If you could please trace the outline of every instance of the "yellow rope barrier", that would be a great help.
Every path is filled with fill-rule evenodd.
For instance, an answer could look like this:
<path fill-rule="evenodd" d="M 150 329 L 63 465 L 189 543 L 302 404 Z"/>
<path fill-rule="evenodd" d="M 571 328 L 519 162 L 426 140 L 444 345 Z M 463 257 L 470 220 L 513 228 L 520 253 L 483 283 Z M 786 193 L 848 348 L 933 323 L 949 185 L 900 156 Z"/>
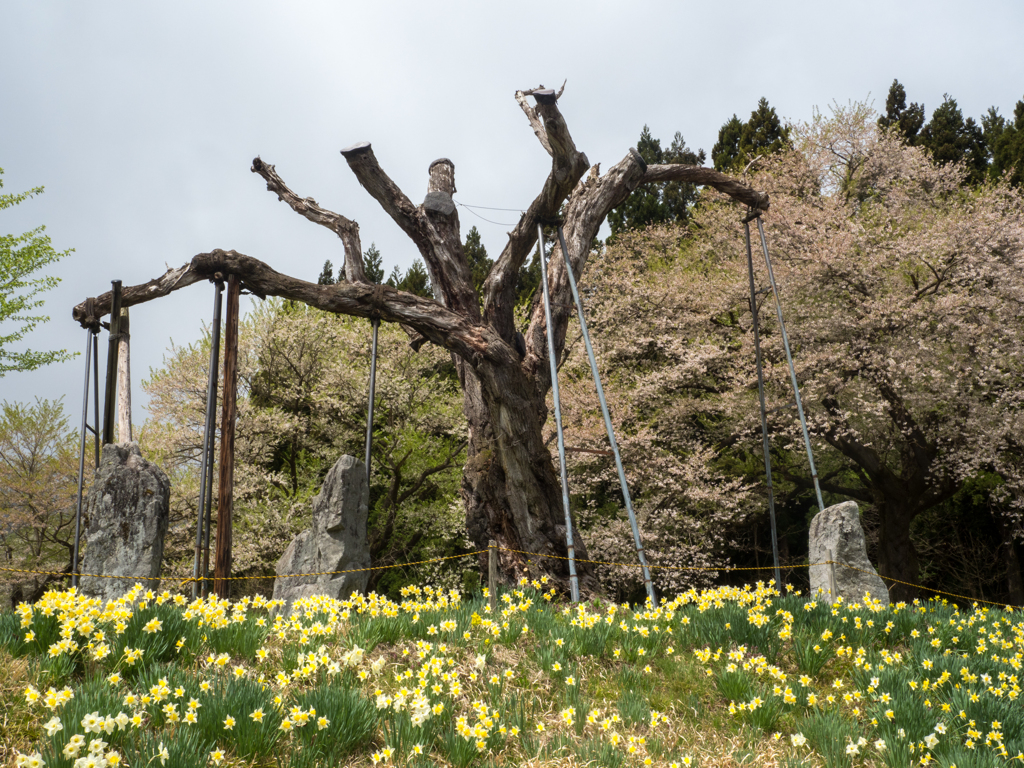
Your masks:
<path fill-rule="evenodd" d="M 84 577 L 131 580 L 136 581 L 179 581 L 184 585 L 192 582 L 215 581 L 235 581 L 277 578 L 285 578 L 326 575 L 334 575 L 411 566 L 463 558 L 486 553 L 486 549 L 461 554 L 405 563 L 401 563 L 363 568 L 323 572 L 266 575 L 256 576 L 216 577 L 187 577 L 165 576 L 152 577 L 136 576 L 124 576 L 84 573 L 78 574 L 79 578 Z M 21 573 L 43 575 L 70 576 L 75 575 L 67 572 L 56 572 L 36 570 L 4 568 L 0 566 L 0 571 L 14 573 Z"/>
<path fill-rule="evenodd" d="M 885 576 L 878 574 L 882 579 L 936 594 L 972 602 L 998 606 L 1016 608 L 1021 607 L 943 591 Z M 720 571 L 727 572 L 756 570 L 760 571 L 771 570 L 774 566 L 756 567 L 733 567 L 729 566 L 713 567 L 660 566 L 651 564 L 648 568 L 675 571 Z M 837 565 L 863 573 L 872 573 L 839 561 L 828 560 L 813 564 L 783 565 L 779 569 L 786 570 L 809 568 L 813 566 Z M 592 564 L 641 568 L 641 563 L 624 563 L 574 558 L 575 562 L 579 562 Z M 496 548 L 500 550 L 526 555 L 553 559 L 568 560 L 566 556 L 527 552 L 519 550 L 503 548 Z"/>
<path fill-rule="evenodd" d="M 658 569 L 678 571 L 732 571 L 755 570 L 771 570 L 773 566 L 757 567 L 700 567 L 662 566 L 648 564 L 649 569 Z M 608 565 L 630 567 L 643 567 L 638 563 L 623 563 L 574 558 L 574 562 L 601 565 Z M 535 553 L 506 548 L 498 547 L 498 551 L 503 551 L 532 556 L 543 557 L 553 559 L 568 560 L 568 557 L 548 554 Z M 793 569 L 810 567 L 806 565 L 786 565 L 779 568 L 786 569 Z"/>
<path fill-rule="evenodd" d="M 461 554 L 410 562 L 335 571 L 257 576 L 215 577 L 158 577 L 124 576 L 97 574 L 79 574 L 80 577 L 119 579 L 138 581 L 178 581 L 182 587 L 193 582 L 216 581 L 237 581 L 331 575 L 382 570 L 393 568 L 408 567 L 475 556 L 487 553 L 489 548 Z M 884 580 L 940 595 L 970 602 L 1005 607 L 1019 607 L 931 588 L 886 576 L 880 576 Z M 765 571 L 772 568 L 751 566 L 741 567 L 728 566 L 714 567 L 694 567 L 649 565 L 649 568 L 670 571 L 711 572 Z M 829 560 L 813 564 L 783 565 L 780 569 L 789 570 L 809 568 L 813 565 L 838 565 L 858 572 L 870 574 L 870 572 L 839 561 Z M 496 550 L 533 557 L 563 560 L 569 560 L 566 556 L 531 552 L 496 546 Z M 66 572 L 58 572 L 0 567 L 0 572 L 63 576 L 73 575 Z M 638 563 L 626 563 L 575 558 L 575 562 L 596 565 L 638 568 L 642 566 Z"/>

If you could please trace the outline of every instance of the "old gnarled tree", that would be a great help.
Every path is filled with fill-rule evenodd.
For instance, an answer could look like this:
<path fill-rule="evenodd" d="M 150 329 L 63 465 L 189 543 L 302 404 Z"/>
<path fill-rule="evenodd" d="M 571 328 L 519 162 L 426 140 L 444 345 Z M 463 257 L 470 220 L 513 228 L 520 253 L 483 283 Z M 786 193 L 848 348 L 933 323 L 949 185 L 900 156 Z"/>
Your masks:
<path fill-rule="evenodd" d="M 454 163 L 442 158 L 429 167 L 428 190 L 423 203 L 416 206 L 380 167 L 369 143 L 357 144 L 341 152 L 357 179 L 416 245 L 428 270 L 437 301 L 366 282 L 358 224 L 292 192 L 272 166 L 256 157 L 251 170 L 265 179 L 268 188 L 298 213 L 338 234 L 344 247 L 346 282 L 322 286 L 276 272 L 264 262 L 233 251 L 213 250 L 148 283 L 123 289 L 122 307 L 141 303 L 219 274 L 236 274 L 246 289 L 261 297 L 273 295 L 302 302 L 326 311 L 401 323 L 415 347 L 429 340 L 455 354 L 470 437 L 462 487 L 469 536 L 481 549 L 493 538 L 502 548 L 558 556 L 567 554 L 559 477 L 542 435 L 550 379 L 543 307 L 535 303 L 525 336 L 525 350 L 516 341 L 514 314 L 516 275 L 536 245 L 537 224 L 562 219 L 569 259 L 577 280 L 582 276 L 592 243 L 607 215 L 641 184 L 674 180 L 709 185 L 746 205 L 766 210 L 769 198 L 711 169 L 682 165 L 647 166 L 633 148 L 603 176 L 576 147 L 557 104 L 561 93 L 541 88 L 515 95 L 553 165 L 541 190 L 521 218 L 483 285 L 483 297 L 477 296 L 463 250 L 458 215 L 453 201 Z M 571 297 L 563 257 L 557 247 L 548 265 L 556 354 L 561 355 L 570 313 Z M 530 566 L 564 581 L 568 575 L 564 559 L 545 559 Z M 502 569 L 508 576 L 526 571 L 525 558 L 511 552 L 502 552 Z M 92 319 L 110 312 L 110 293 L 91 300 Z M 580 568 L 581 590 L 592 593 L 598 586 L 591 570 Z M 87 323 L 87 302 L 73 308 L 76 321 Z M 576 536 L 577 557 L 587 558 L 585 544 Z"/>

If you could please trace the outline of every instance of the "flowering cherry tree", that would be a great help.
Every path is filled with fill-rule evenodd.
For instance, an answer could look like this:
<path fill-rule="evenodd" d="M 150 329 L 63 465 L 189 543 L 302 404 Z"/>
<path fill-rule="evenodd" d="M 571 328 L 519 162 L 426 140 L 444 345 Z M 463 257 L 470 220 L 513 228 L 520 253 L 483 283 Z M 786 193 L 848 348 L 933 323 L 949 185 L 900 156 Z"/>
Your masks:
<path fill-rule="evenodd" d="M 914 518 L 950 498 L 980 471 L 999 473 L 1005 498 L 1004 529 L 1020 536 L 1022 406 L 1024 402 L 1024 198 L 1003 182 L 964 190 L 962 167 L 935 165 L 924 150 L 905 146 L 897 136 L 879 132 L 870 109 L 854 103 L 794 128 L 795 148 L 755 164 L 751 184 L 770 193 L 773 207 L 764 220 L 803 398 L 828 503 L 852 498 L 875 510 L 880 522 L 878 556 L 882 576 L 917 584 L 918 559 L 910 533 Z M 649 434 L 652 447 L 676 445 L 671 452 L 691 462 L 707 449 L 713 463 L 728 449 L 746 445 L 750 454 L 761 455 L 745 245 L 736 208 L 712 203 L 710 194 L 695 215 L 691 239 L 658 229 L 623 239 L 596 267 L 604 275 L 618 272 L 623 262 L 646 265 L 630 287 L 599 278 L 593 308 L 609 368 L 616 369 L 624 431 Z M 754 252 L 761 325 L 773 442 L 779 453 L 775 470 L 797 486 L 811 487 L 787 370 L 763 263 Z M 662 507 L 663 517 L 691 503 L 679 492 Z M 896 582 L 890 591 L 895 600 L 911 596 L 912 589 Z M 661 472 L 650 487 L 666 486 L 673 474 Z M 686 495 L 715 486 L 689 481 Z"/>

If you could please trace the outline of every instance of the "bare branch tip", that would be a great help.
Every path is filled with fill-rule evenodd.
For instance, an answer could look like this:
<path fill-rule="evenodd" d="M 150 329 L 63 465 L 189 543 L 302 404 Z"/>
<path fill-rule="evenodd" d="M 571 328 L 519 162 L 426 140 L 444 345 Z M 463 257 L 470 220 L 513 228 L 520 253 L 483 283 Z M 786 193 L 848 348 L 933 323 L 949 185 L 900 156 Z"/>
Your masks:
<path fill-rule="evenodd" d="M 360 142 L 340 150 L 340 153 L 347 158 L 357 156 L 357 155 L 371 150 L 371 142 Z"/>

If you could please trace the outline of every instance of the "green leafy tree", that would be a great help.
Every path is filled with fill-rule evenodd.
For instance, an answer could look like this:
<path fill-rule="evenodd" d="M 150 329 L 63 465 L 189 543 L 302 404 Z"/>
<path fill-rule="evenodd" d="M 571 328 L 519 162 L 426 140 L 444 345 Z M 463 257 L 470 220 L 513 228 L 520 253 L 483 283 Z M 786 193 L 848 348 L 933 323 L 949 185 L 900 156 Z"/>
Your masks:
<path fill-rule="evenodd" d="M 67 256 L 73 249 L 58 252 L 52 246 L 43 225 L 20 235 L 0 235 L 0 323 L 10 323 L 13 327 L 0 332 L 0 377 L 11 371 L 24 371 L 33 370 L 43 365 L 68 359 L 71 355 L 63 350 L 44 352 L 29 350 L 22 352 L 11 352 L 10 346 L 17 343 L 39 324 L 48 320 L 47 316 L 30 314 L 34 310 L 45 302 L 35 297 L 59 284 L 60 278 L 53 276 L 29 277 L 40 269 Z M 22 193 L 0 194 L 0 211 L 9 208 L 45 191 L 41 185 Z M 0 177 L 0 189 L 4 185 Z"/>
<path fill-rule="evenodd" d="M 337 282 L 333 276 L 333 263 L 328 258 L 325 262 L 322 270 L 318 278 L 317 283 L 319 285 L 332 285 Z"/>
<path fill-rule="evenodd" d="M 934 112 L 931 119 L 921 132 L 919 144 L 931 152 L 934 160 L 941 165 L 963 161 L 967 169 L 966 184 L 977 184 L 986 178 L 988 166 L 988 150 L 985 144 L 983 129 L 971 118 L 964 119 L 955 99 L 946 94 L 942 103 Z"/>
<path fill-rule="evenodd" d="M 895 78 L 889 90 L 886 102 L 886 114 L 878 118 L 878 126 L 883 129 L 895 128 L 907 144 L 914 144 L 924 123 L 924 104 L 912 103 L 907 105 L 905 87 Z"/>
<path fill-rule="evenodd" d="M 0 557 L 5 568 L 30 571 L 69 572 L 72 555 L 78 468 L 77 441 L 64 413 L 62 401 L 37 400 L 32 404 L 0 402 Z M 60 577 L 52 574 L 27 574 L 0 571 L 0 589 L 13 603 L 38 599 L 49 584 Z"/>
<path fill-rule="evenodd" d="M 364 267 L 366 276 L 368 281 L 375 284 L 379 284 L 384 282 L 384 269 L 382 263 L 382 257 L 379 250 L 375 245 L 375 243 L 371 243 L 371 246 L 364 253 Z"/>
<path fill-rule="evenodd" d="M 720 171 L 742 171 L 754 158 L 771 154 L 790 146 L 789 129 L 783 125 L 774 108 L 762 97 L 746 122 L 741 122 L 735 115 L 723 125 L 719 132 L 718 140 L 712 150 L 712 158 L 716 169 Z"/>
<path fill-rule="evenodd" d="M 643 185 L 632 192 L 623 203 L 610 213 L 608 219 L 613 236 L 624 231 L 651 225 L 673 222 L 684 224 L 688 221 L 689 208 L 696 201 L 697 185 L 675 182 L 667 183 Z M 637 150 L 648 165 L 673 163 L 695 165 L 702 165 L 706 157 L 703 151 L 696 153 L 687 147 L 681 133 L 677 132 L 669 149 L 662 150 L 660 139 L 655 139 L 645 124 L 637 145 Z"/>
<path fill-rule="evenodd" d="M 482 243 L 479 232 L 474 225 L 467 233 L 463 249 L 471 270 L 474 288 L 479 296 L 484 282 L 493 264 L 493 260 L 489 258 L 486 249 Z"/>
<path fill-rule="evenodd" d="M 993 137 L 989 144 L 992 150 L 991 175 L 997 179 L 1005 173 L 1009 173 L 1009 182 L 1016 187 L 1024 184 L 1024 101 L 1017 101 L 1014 112 L 1014 121 L 1010 123 L 1002 118 L 998 118 L 1002 123 L 995 124 L 991 130 Z M 983 125 L 988 125 L 983 117 Z"/>
<path fill-rule="evenodd" d="M 239 342 L 239 398 L 236 444 L 234 571 L 240 575 L 270 574 L 291 538 L 309 524 L 310 504 L 330 467 L 345 453 L 363 458 L 369 366 L 369 327 L 364 319 L 339 316 L 272 298 L 254 308 L 241 323 Z M 373 462 L 368 531 L 374 564 L 415 561 L 458 551 L 465 543 L 464 516 L 457 502 L 466 437 L 457 380 L 449 353 L 433 344 L 413 352 L 403 331 L 396 324 L 382 323 L 379 331 Z M 171 349 L 163 367 L 142 385 L 151 398 L 150 418 L 141 435 L 144 450 L 172 476 L 172 526 L 165 544 L 165 573 L 185 574 L 191 570 L 198 458 L 204 419 L 203 389 L 209 337 L 194 345 Z M 378 587 L 396 593 L 406 582 L 440 578 L 449 586 L 460 586 L 461 565 L 451 560 L 451 568 L 396 570 Z M 174 519 L 192 520 L 187 526 L 174 526 Z"/>

